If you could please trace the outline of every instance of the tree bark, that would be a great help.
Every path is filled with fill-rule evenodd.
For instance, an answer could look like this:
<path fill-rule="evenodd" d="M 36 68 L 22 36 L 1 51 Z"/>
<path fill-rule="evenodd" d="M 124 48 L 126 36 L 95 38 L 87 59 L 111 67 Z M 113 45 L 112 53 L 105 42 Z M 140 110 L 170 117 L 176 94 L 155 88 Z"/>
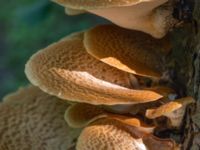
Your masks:
<path fill-rule="evenodd" d="M 195 0 L 195 6 L 193 14 L 196 21 L 198 25 L 196 27 L 191 23 L 188 24 L 181 28 L 177 29 L 172 34 L 173 50 L 169 57 L 169 67 L 173 68 L 174 74 L 173 80 L 177 83 L 177 87 L 182 97 L 183 96 L 192 96 L 196 99 L 197 103 L 188 107 L 186 115 L 181 134 L 182 150 L 200 150 L 200 32 L 196 32 L 196 28 L 200 31 L 200 25 L 199 27 L 200 19 L 200 0 Z"/>

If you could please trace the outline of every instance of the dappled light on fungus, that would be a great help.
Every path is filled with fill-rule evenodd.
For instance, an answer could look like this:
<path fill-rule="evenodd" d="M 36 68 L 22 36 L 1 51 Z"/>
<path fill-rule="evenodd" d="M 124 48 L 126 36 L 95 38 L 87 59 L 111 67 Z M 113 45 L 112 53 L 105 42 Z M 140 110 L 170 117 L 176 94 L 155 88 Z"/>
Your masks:
<path fill-rule="evenodd" d="M 109 65 L 117 68 L 123 71 L 138 75 L 157 78 L 161 76 L 162 71 L 164 67 L 164 52 L 169 51 L 170 47 L 170 42 L 168 37 L 159 40 L 155 39 L 148 35 L 141 32 L 128 30 L 123 29 L 113 25 L 101 25 L 89 30 L 85 32 L 84 37 L 84 44 L 87 51 L 90 54 L 101 61 Z"/>
<path fill-rule="evenodd" d="M 129 74 L 112 67 L 96 59 L 87 53 L 84 47 L 83 42 L 82 34 L 80 34 L 67 38 L 56 43 L 51 45 L 32 56 L 26 65 L 25 71 L 27 76 L 31 83 L 39 87 L 46 92 L 64 99 L 79 102 L 83 102 L 96 105 L 105 104 L 105 105 L 124 104 L 130 104 L 141 103 L 158 100 L 162 97 L 162 95 L 153 91 L 149 90 L 138 90 L 132 89 L 129 79 Z"/>

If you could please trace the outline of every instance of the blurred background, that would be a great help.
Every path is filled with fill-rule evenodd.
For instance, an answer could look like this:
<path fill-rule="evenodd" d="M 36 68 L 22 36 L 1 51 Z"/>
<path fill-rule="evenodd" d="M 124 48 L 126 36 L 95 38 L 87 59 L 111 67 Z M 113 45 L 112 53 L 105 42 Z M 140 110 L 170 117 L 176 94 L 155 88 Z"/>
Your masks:
<path fill-rule="evenodd" d="M 10 0 L 0 0 L 0 60 L 0 100 L 5 95 L 9 93 L 14 91 L 20 87 L 28 84 L 28 81 L 24 73 L 24 67 L 26 62 L 32 54 L 38 50 L 47 46 L 53 42 L 58 40 L 63 37 L 73 32 L 80 31 L 100 23 L 104 23 L 106 21 L 98 17 L 92 15 L 86 14 L 75 16 L 67 16 L 64 12 L 64 8 L 54 3 L 50 2 L 50 0 L 20 0 L 16 1 Z"/>

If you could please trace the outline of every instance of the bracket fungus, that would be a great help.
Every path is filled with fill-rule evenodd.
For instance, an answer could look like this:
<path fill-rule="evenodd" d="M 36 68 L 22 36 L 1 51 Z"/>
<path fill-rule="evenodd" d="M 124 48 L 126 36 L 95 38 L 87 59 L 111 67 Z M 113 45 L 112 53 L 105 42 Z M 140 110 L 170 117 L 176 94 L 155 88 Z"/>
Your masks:
<path fill-rule="evenodd" d="M 64 6 L 67 14 L 74 15 L 85 12 L 90 12 L 104 17 L 118 25 L 100 25 L 88 30 L 70 35 L 34 54 L 27 63 L 25 69 L 26 75 L 31 83 L 51 95 L 53 95 L 65 100 L 75 102 L 65 110 L 64 118 L 70 127 L 83 129 L 78 139 L 76 147 L 77 150 L 107 150 L 114 149 L 133 150 L 137 149 L 144 150 L 153 150 L 162 148 L 162 150 L 177 150 L 181 148 L 171 139 L 161 139 L 154 136 L 154 132 L 160 124 L 155 123 L 155 118 L 162 116 L 168 117 L 170 121 L 170 126 L 179 128 L 183 119 L 185 111 L 187 105 L 195 101 L 190 97 L 174 100 L 177 95 L 175 91 L 159 82 L 165 69 L 165 57 L 171 49 L 171 44 L 168 36 L 165 36 L 169 30 L 177 21 L 172 17 L 173 7 L 173 2 L 169 0 L 103 0 L 99 1 L 89 0 L 52 0 Z"/>
<path fill-rule="evenodd" d="M 85 32 L 84 37 L 84 44 L 87 51 L 91 55 L 101 61 L 109 65 L 117 68 L 123 71 L 142 76 L 152 77 L 157 78 L 161 77 L 164 66 L 164 60 L 165 52 L 172 48 L 168 37 L 161 39 L 155 39 L 148 35 L 141 32 L 128 30 L 112 25 L 101 25 L 89 30 Z"/>
<path fill-rule="evenodd" d="M 66 150 L 71 148 L 75 144 L 73 139 L 76 139 L 80 133 L 80 129 L 73 129 L 69 127 L 63 119 L 63 115 L 65 111 L 69 104 L 65 103 L 61 100 L 42 91 L 38 88 L 33 86 L 28 87 L 19 89 L 18 91 L 7 96 L 3 100 L 0 104 L 0 150 L 58 150 Z"/>
<path fill-rule="evenodd" d="M 117 25 L 100 25 L 88 30 L 70 35 L 34 54 L 27 63 L 25 67 L 26 76 L 33 85 L 5 98 L 5 100 L 0 106 L 0 150 L 5 150 L 5 147 L 11 147 L 11 149 L 17 145 L 21 149 L 54 149 L 68 149 L 77 137 L 76 150 L 154 150 L 158 149 L 165 150 L 178 150 L 181 148 L 171 139 L 162 139 L 155 136 L 154 133 L 160 124 L 156 124 L 155 119 L 164 115 L 169 119 L 170 127 L 180 128 L 187 105 L 195 102 L 193 98 L 187 97 L 179 99 L 175 99 L 176 93 L 173 89 L 161 85 L 159 81 L 165 68 L 165 57 L 171 49 L 170 37 L 165 34 L 178 22 L 172 15 L 174 8 L 172 0 L 52 0 L 64 6 L 67 14 L 72 15 L 88 12 L 101 16 L 116 24 Z M 59 98 L 74 102 L 71 106 L 60 101 Z M 75 128 L 82 128 L 82 132 L 79 130 L 70 130 L 70 127 Z M 22 137 L 18 137 L 17 132 L 24 132 Z M 147 86 L 146 78 L 151 83 Z M 29 146 L 25 146 L 24 139 Z M 14 101 L 17 99 L 21 99 L 21 101 Z M 64 123 L 64 118 L 68 125 Z"/>
<path fill-rule="evenodd" d="M 169 139 L 160 139 L 154 136 L 153 134 L 155 127 L 153 126 L 149 126 L 144 123 L 138 118 L 119 115 L 106 112 L 105 110 L 97 106 L 89 105 L 91 104 L 87 104 L 77 103 L 79 104 L 74 104 L 67 109 L 66 113 L 65 118 L 68 124 L 71 124 L 71 127 L 79 128 L 83 128 L 83 129 L 78 139 L 76 147 L 77 150 L 91 150 L 95 149 L 102 150 L 119 149 L 128 150 L 137 149 L 144 150 L 148 149 L 149 150 L 153 150 L 162 146 L 162 150 L 174 150 L 179 149 L 177 145 L 173 140 Z"/>
<path fill-rule="evenodd" d="M 175 100 L 160 106 L 160 107 L 153 109 L 147 109 L 146 113 L 146 117 L 150 119 L 159 118 L 157 117 L 166 116 L 170 121 L 169 126 L 178 128 L 180 127 L 183 120 L 184 114 L 185 116 L 186 106 L 192 103 L 195 103 L 195 100 L 191 97 L 183 97 L 185 98 L 177 99 Z"/>
<path fill-rule="evenodd" d="M 129 78 L 130 74 L 119 70 L 104 63 L 95 58 L 88 54 L 85 48 L 83 43 L 84 37 L 82 33 L 78 33 L 63 39 L 58 42 L 51 45 L 32 56 L 26 65 L 25 72 L 28 78 L 32 83 L 34 85 L 40 87 L 44 91 L 48 93 L 59 97 L 60 98 L 72 101 L 81 102 L 97 105 L 133 104 L 139 103 L 143 103 L 158 100 L 164 96 L 154 91 L 148 90 L 138 90 L 132 89 Z M 147 55 L 145 59 L 150 59 L 151 55 Z M 143 57 L 142 53 L 141 55 L 137 57 Z"/>
<path fill-rule="evenodd" d="M 130 123 L 128 124 L 119 118 L 118 119 L 110 117 L 106 117 L 108 118 L 102 118 L 95 121 L 83 129 L 78 139 L 76 147 L 77 150 L 91 150 L 95 149 L 102 150 L 108 150 L 112 149 L 115 150 L 119 149 L 128 150 L 133 150 L 137 149 L 144 150 L 148 149 L 149 150 L 154 150 L 159 148 L 162 147 L 162 150 L 175 150 L 179 149 L 178 147 L 173 140 L 169 139 L 161 139 L 154 136 L 153 135 L 151 130 L 144 130 L 145 127 L 141 126 L 143 125 L 137 123 L 141 121 L 136 118 L 133 118 L 130 125 Z"/>
<path fill-rule="evenodd" d="M 122 27 L 129 29 L 142 31 L 151 35 L 156 38 L 162 38 L 177 22 L 177 21 L 173 16 L 173 2 L 170 0 L 114 0 L 103 0 L 99 1 L 89 0 L 52 0 L 55 2 L 67 8 L 70 8 L 80 10 L 84 10 L 91 13 L 101 16 Z"/>

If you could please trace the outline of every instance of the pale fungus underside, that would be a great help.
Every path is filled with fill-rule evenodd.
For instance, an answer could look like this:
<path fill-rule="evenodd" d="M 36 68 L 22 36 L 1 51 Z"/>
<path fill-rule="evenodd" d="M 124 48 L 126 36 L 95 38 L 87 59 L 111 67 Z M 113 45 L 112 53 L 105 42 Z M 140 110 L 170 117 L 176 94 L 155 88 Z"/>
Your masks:
<path fill-rule="evenodd" d="M 67 122 L 70 127 L 76 128 L 80 128 L 84 127 L 88 125 L 95 120 L 100 119 L 98 118 L 103 118 L 108 116 L 108 114 L 100 108 L 96 107 L 97 106 L 86 104 L 78 103 L 70 106 L 65 113 L 64 117 L 66 122 Z"/>
<path fill-rule="evenodd" d="M 75 9 L 78 13 L 78 10 L 81 10 L 89 12 L 105 18 L 118 25 L 125 28 L 129 29 L 142 31 L 149 34 L 153 36 L 153 37 L 160 38 L 164 37 L 170 29 L 174 27 L 177 22 L 177 20 L 173 18 L 172 14 L 173 12 L 173 5 L 172 1 L 164 0 L 134 0 L 130 1 L 124 0 L 111 0 L 113 1 L 107 0 L 100 1 L 86 0 L 52 0 L 55 2 L 63 6 L 68 9 Z"/>
<path fill-rule="evenodd" d="M 106 8 L 115 7 L 126 6 L 135 5 L 142 2 L 141 1 L 141 0 L 97 0 L 96 1 L 92 0 L 51 0 L 66 7 L 68 7 L 76 9 L 91 9 Z M 143 1 L 143 2 L 147 0 L 142 0 Z M 149 0 L 152 1 L 156 1 L 154 0 Z"/>
<path fill-rule="evenodd" d="M 115 113 L 111 113 L 110 111 L 106 111 L 103 106 L 99 107 L 93 105 L 81 103 L 76 103 L 78 104 L 74 104 L 68 108 L 67 109 L 65 113 L 65 119 L 66 121 L 71 127 L 76 128 L 81 128 L 86 126 L 93 122 L 102 118 L 109 118 L 120 121 L 121 122 L 128 125 L 133 126 L 140 128 L 140 130 L 144 130 L 144 131 L 149 133 L 153 133 L 155 127 L 153 126 L 149 126 L 147 125 L 139 119 L 138 118 L 128 117 L 124 115 L 120 115 Z"/>

